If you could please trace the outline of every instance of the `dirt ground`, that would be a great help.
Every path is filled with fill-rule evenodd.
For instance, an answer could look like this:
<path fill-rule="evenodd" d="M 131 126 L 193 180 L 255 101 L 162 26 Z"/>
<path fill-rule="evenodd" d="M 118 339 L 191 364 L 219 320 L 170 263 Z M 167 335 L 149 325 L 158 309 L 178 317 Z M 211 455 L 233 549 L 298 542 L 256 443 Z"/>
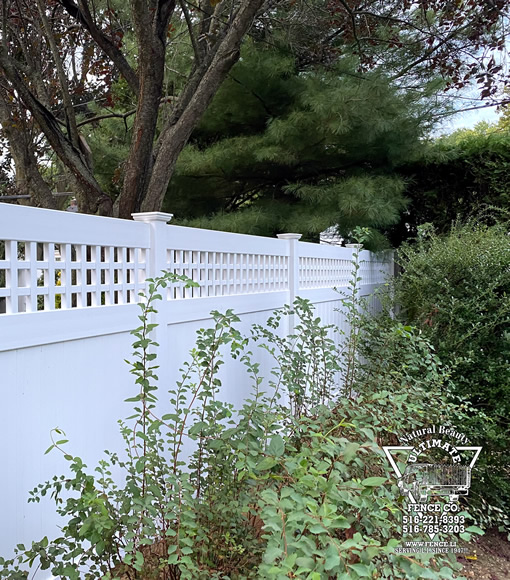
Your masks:
<path fill-rule="evenodd" d="M 464 556 L 459 556 L 458 560 L 464 567 L 462 574 L 468 578 L 473 578 L 477 580 L 510 580 L 510 543 L 507 539 L 505 534 L 500 533 L 496 530 L 492 530 L 468 544 L 463 544 L 471 550 Z"/>

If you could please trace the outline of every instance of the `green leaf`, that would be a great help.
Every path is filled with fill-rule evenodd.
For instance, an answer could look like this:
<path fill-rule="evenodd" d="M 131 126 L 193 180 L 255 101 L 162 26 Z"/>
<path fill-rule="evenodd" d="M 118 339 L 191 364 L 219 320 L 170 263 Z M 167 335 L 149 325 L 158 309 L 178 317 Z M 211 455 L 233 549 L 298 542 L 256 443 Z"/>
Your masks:
<path fill-rule="evenodd" d="M 328 548 L 326 553 L 326 557 L 324 565 L 324 570 L 329 571 L 339 568 L 341 562 L 340 555 L 338 551 L 334 545 L 333 545 Z"/>
<path fill-rule="evenodd" d="M 143 554 L 139 551 L 136 551 L 135 558 L 135 566 L 139 567 L 140 568 L 143 566 L 144 562 L 144 558 Z"/>
<path fill-rule="evenodd" d="M 434 571 L 427 568 L 422 568 L 420 571 L 420 578 L 433 580 L 437 580 L 437 572 L 434 572 Z"/>
<path fill-rule="evenodd" d="M 349 538 L 343 542 L 340 547 L 342 550 L 346 550 L 356 546 L 358 548 L 362 546 L 361 545 L 358 540 L 357 540 L 353 538 Z"/>
<path fill-rule="evenodd" d="M 277 457 L 281 457 L 285 450 L 285 444 L 283 438 L 279 434 L 275 434 L 277 435 L 273 436 L 267 449 L 267 453 L 268 453 Z"/>
<path fill-rule="evenodd" d="M 354 571 L 361 577 L 371 577 L 371 574 L 368 567 L 364 564 L 363 564 L 357 563 L 359 564 L 348 564 L 348 567 Z"/>
<path fill-rule="evenodd" d="M 469 532 L 474 533 L 480 535 L 484 535 L 485 533 L 482 529 L 477 526 L 473 525 L 466 528 L 466 532 Z"/>
<path fill-rule="evenodd" d="M 362 481 L 362 485 L 366 487 L 374 487 L 379 486 L 386 482 L 388 478 L 382 477 L 370 477 Z"/>
<path fill-rule="evenodd" d="M 197 423 L 193 424 L 193 426 L 188 431 L 190 435 L 196 435 L 208 427 L 207 423 L 203 421 L 198 421 Z"/>
<path fill-rule="evenodd" d="M 324 525 L 316 524 L 315 524 L 311 526 L 310 527 L 309 529 L 312 534 L 316 534 L 327 533 L 327 530 Z"/>
<path fill-rule="evenodd" d="M 63 568 L 61 573 L 63 577 L 67 577 L 71 579 L 79 578 L 79 576 L 77 572 L 75 567 L 71 565 L 68 565 Z"/>
<path fill-rule="evenodd" d="M 344 457 L 344 462 L 348 464 L 352 461 L 361 445 L 355 442 L 349 442 L 346 446 L 343 453 Z"/>
<path fill-rule="evenodd" d="M 100 556 L 104 553 L 105 549 L 105 544 L 104 540 L 100 540 L 96 545 L 95 547 L 96 553 Z"/>
<path fill-rule="evenodd" d="M 264 554 L 264 561 L 268 564 L 272 563 L 273 562 L 282 556 L 283 552 L 278 546 L 269 546 L 266 550 Z"/>
<path fill-rule="evenodd" d="M 272 468 L 277 463 L 275 459 L 272 457 L 266 457 L 261 461 L 257 464 L 256 469 L 259 471 L 264 471 Z"/>

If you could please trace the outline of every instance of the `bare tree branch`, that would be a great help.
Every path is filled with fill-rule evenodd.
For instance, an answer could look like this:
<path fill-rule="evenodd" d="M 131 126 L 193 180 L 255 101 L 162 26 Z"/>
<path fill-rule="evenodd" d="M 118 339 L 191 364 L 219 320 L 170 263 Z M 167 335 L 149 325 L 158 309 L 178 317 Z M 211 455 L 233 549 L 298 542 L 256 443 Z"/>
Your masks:
<path fill-rule="evenodd" d="M 185 0 L 179 0 L 179 4 L 181 8 L 185 18 L 186 23 L 188 28 L 190 40 L 191 41 L 197 64 L 200 64 L 201 60 L 202 60 L 200 50 L 197 41 L 196 36 L 193 29 L 193 25 L 189 11 L 186 5 Z"/>
<path fill-rule="evenodd" d="M 125 79 L 133 92 L 137 95 L 139 88 L 138 77 L 136 73 L 129 64 L 127 60 L 120 50 L 107 35 L 104 34 L 96 25 L 92 17 L 86 0 L 80 0 L 80 7 L 72 0 L 58 0 L 67 13 L 85 28 L 90 34 L 96 43 L 115 64 L 119 71 Z"/>
<path fill-rule="evenodd" d="M 0 68 L 14 89 L 18 92 L 19 96 L 30 111 L 53 149 L 63 164 L 67 166 L 75 177 L 79 189 L 78 194 L 81 203 L 88 213 L 105 212 L 109 211 L 108 204 L 111 209 L 111 201 L 103 192 L 83 158 L 80 151 L 73 146 L 60 129 L 59 123 L 52 113 L 36 98 L 21 78 L 15 65 L 3 48 L 0 48 Z"/>
<path fill-rule="evenodd" d="M 56 68 L 62 94 L 65 114 L 67 127 L 70 139 L 73 145 L 79 149 L 79 137 L 76 122 L 75 112 L 69 91 L 69 87 L 68 78 L 64 70 L 62 60 L 60 56 L 58 47 L 49 22 L 45 12 L 45 7 L 42 0 L 37 0 L 37 5 L 44 32 L 50 48 Z"/>

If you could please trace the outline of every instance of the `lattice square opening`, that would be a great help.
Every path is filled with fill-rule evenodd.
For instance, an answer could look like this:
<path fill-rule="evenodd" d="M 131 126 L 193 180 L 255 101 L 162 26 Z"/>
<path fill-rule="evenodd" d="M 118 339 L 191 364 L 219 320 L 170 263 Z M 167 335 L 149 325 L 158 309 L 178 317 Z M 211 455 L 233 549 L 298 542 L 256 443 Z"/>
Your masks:
<path fill-rule="evenodd" d="M 22 268 L 18 267 L 18 271 L 17 272 L 18 276 L 17 285 L 18 288 L 26 288 L 30 286 L 30 270 L 26 268 Z"/>
<path fill-rule="evenodd" d="M 23 262 L 26 258 L 26 243 L 21 241 L 18 241 L 16 245 L 17 245 L 17 256 L 18 260 L 22 260 Z"/>
<path fill-rule="evenodd" d="M 70 252 L 71 262 L 76 262 L 80 261 L 80 246 L 75 244 L 70 244 Z"/>
<path fill-rule="evenodd" d="M 36 242 L 35 247 L 36 256 L 35 256 L 31 259 L 35 260 L 40 261 L 44 260 L 44 243 L 40 242 Z"/>
<path fill-rule="evenodd" d="M 54 249 L 55 247 L 55 253 L 54 258 L 56 262 L 61 262 L 65 260 L 65 246 L 62 244 L 55 244 Z"/>

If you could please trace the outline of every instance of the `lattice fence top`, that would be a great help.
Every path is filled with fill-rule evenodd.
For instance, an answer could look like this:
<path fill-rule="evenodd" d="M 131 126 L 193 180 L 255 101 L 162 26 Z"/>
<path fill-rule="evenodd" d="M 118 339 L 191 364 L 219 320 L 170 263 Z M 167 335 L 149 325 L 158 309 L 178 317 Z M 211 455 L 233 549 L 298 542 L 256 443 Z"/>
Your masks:
<path fill-rule="evenodd" d="M 381 258 L 378 258 L 365 251 L 361 253 L 360 268 L 359 274 L 362 279 L 363 284 L 372 285 L 384 283 L 387 278 L 392 274 L 393 263 L 390 259 L 385 261 Z"/>
<path fill-rule="evenodd" d="M 179 250 L 172 249 L 167 251 L 167 267 L 170 271 L 184 275 L 198 283 L 199 287 L 187 288 L 182 285 L 177 285 L 168 289 L 168 298 L 182 299 L 270 292 L 287 290 L 289 285 L 288 268 L 288 257 L 279 255 L 264 255 L 249 253 Z"/>
<path fill-rule="evenodd" d="M 145 288 L 147 250 L 142 248 L 47 242 L 28 242 L 9 240 L 0 243 L 0 298 L 6 298 L 5 312 L 12 313 L 77 308 L 105 305 L 124 304 L 137 302 L 139 292 Z"/>
<path fill-rule="evenodd" d="M 137 214 L 137 221 L 120 220 L 0 204 L 0 313 L 12 314 L 27 312 L 132 304 L 139 301 L 139 293 L 145 289 L 147 278 L 157 276 L 163 269 L 184 275 L 198 283 L 197 287 L 185 289 L 184 284 L 171 285 L 166 292 L 166 300 L 175 300 L 282 292 L 288 292 L 291 298 L 300 290 L 322 289 L 347 286 L 352 276 L 352 249 L 298 242 L 299 234 L 288 234 L 275 239 L 165 225 L 171 215 L 161 213 Z M 389 262 L 380 261 L 368 252 L 362 251 L 360 273 L 362 284 L 380 284 L 389 272 Z"/>
<path fill-rule="evenodd" d="M 347 285 L 352 275 L 352 265 L 351 260 L 346 259 L 311 257 L 300 257 L 299 262 L 299 277 L 300 281 L 299 286 L 302 289 L 315 288 L 323 288 Z"/>

